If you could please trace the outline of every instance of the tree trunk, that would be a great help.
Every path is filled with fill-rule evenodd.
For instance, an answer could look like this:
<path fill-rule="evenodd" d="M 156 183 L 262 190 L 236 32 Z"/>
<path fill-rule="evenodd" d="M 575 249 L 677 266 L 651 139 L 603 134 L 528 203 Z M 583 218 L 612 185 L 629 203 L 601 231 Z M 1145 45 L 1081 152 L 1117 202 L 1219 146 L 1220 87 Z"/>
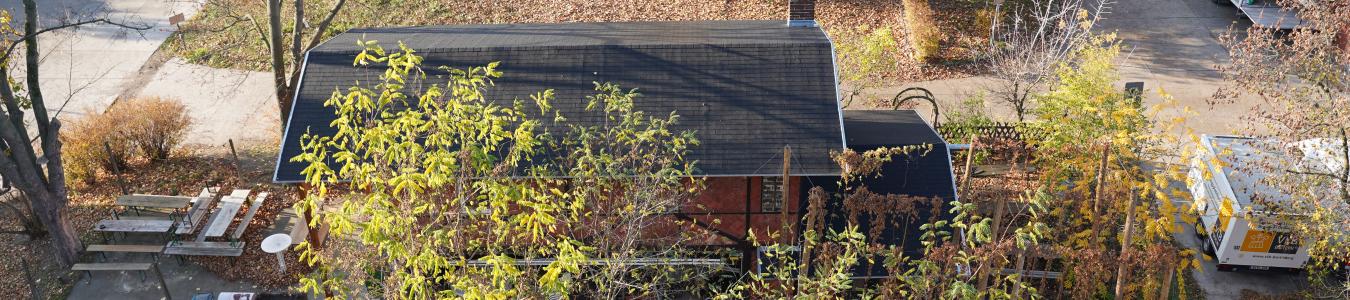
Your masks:
<path fill-rule="evenodd" d="M 291 102 L 288 96 L 290 88 L 287 86 L 283 47 L 282 42 L 284 34 L 281 29 L 281 0 L 268 0 L 268 18 L 270 34 L 270 43 L 271 65 L 273 72 L 275 93 L 283 122 L 287 119 Z"/>
<path fill-rule="evenodd" d="M 64 205 L 55 205 L 59 203 L 64 203 L 66 199 L 57 199 L 53 193 L 33 193 L 28 195 L 33 207 L 34 213 L 45 227 L 51 238 L 54 254 L 63 266 L 69 266 L 77 261 L 82 245 L 74 229 L 70 224 L 67 217 L 67 210 Z"/>
<path fill-rule="evenodd" d="M 1166 300 L 1170 299 L 1170 292 L 1172 285 L 1174 282 L 1174 277 L 1176 272 L 1176 268 L 1169 264 L 1167 267 L 1165 275 L 1162 283 L 1160 287 L 1160 291 L 1157 299 L 1162 300 Z"/>
<path fill-rule="evenodd" d="M 1131 192 L 1130 201 L 1126 208 L 1126 218 L 1122 235 L 1120 257 L 1124 259 L 1126 252 L 1130 250 L 1133 231 L 1132 227 L 1135 214 L 1135 207 L 1138 196 Z M 1127 265 L 1123 259 L 1117 261 L 1118 267 L 1116 276 L 1115 295 L 1116 300 L 1124 298 L 1124 293 L 1127 271 Z"/>
<path fill-rule="evenodd" d="M 1102 237 L 1100 226 L 1106 220 L 1101 211 L 1102 200 L 1106 187 L 1105 181 L 1108 174 L 1108 163 L 1110 155 L 1111 146 L 1111 142 L 1107 141 L 1103 146 L 1099 167 L 1096 173 L 1095 186 L 1092 192 L 1093 194 L 1091 225 L 1092 243 L 1101 243 Z"/>

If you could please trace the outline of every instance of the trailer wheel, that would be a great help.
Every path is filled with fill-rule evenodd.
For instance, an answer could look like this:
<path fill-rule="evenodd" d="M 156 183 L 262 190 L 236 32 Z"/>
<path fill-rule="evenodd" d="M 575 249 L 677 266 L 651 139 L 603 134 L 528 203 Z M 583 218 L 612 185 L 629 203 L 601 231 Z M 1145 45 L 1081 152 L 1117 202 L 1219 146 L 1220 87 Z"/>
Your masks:
<path fill-rule="evenodd" d="M 1216 269 L 1221 272 L 1234 272 L 1236 271 L 1236 267 L 1230 265 L 1222 264 L 1218 264 L 1217 266 L 1216 264 Z"/>

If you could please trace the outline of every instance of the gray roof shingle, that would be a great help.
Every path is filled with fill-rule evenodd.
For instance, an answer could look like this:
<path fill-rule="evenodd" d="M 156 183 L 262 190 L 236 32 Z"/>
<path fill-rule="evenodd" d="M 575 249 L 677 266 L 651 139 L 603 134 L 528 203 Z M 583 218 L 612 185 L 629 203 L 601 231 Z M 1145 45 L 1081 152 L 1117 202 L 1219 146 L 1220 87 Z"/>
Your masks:
<path fill-rule="evenodd" d="M 782 21 L 700 21 L 680 22 L 521 24 L 355 29 L 335 37 L 309 52 L 296 102 L 287 126 L 274 179 L 279 182 L 302 181 L 302 165 L 288 161 L 300 152 L 299 140 L 306 130 L 316 134 L 331 134 L 332 109 L 322 105 L 335 89 L 377 82 L 380 70 L 352 67 L 353 56 L 361 50 L 357 40 L 377 40 L 387 49 L 395 49 L 400 41 L 424 56 L 423 68 L 431 75 L 444 74 L 435 67 L 465 68 L 499 61 L 503 75 L 488 92 L 490 100 L 509 101 L 551 88 L 557 93 L 553 104 L 571 123 L 600 121 L 597 115 L 585 112 L 585 96 L 595 94 L 593 82 L 610 82 L 639 90 L 638 109 L 659 117 L 672 112 L 681 116 L 676 130 L 693 130 L 702 144 L 692 149 L 688 159 L 697 161 L 698 174 L 713 176 L 768 176 L 781 174 L 781 156 L 784 145 L 793 147 L 793 173 L 803 175 L 837 174 L 837 167 L 830 159 L 828 151 L 842 149 L 843 141 L 831 44 L 819 28 L 786 27 Z M 547 124 L 551 133 L 565 129 L 564 124 Z"/>

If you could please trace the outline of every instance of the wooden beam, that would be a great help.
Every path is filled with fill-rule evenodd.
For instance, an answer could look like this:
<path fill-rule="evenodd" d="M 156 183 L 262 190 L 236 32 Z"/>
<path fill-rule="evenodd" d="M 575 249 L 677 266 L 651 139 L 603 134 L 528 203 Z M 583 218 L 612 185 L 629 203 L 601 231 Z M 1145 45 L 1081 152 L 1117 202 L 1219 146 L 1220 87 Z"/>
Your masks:
<path fill-rule="evenodd" d="M 202 242 L 208 237 L 216 237 L 223 236 L 234 217 L 240 209 L 243 199 L 230 196 L 221 200 L 220 206 L 212 217 L 208 225 L 198 237 L 195 241 Z"/>
<path fill-rule="evenodd" d="M 172 228 L 174 221 L 170 220 L 102 220 L 95 225 L 95 231 L 104 232 L 133 232 L 156 233 L 164 233 L 168 231 Z"/>
<path fill-rule="evenodd" d="M 257 212 L 270 194 L 266 192 L 261 192 L 252 202 L 244 217 L 231 235 L 231 239 L 238 240 L 246 230 Z"/>
<path fill-rule="evenodd" d="M 208 256 L 240 256 L 244 249 L 244 243 L 221 242 L 169 242 L 165 247 L 164 254 L 175 255 Z"/>
<path fill-rule="evenodd" d="M 146 253 L 161 253 L 165 247 L 161 245 L 89 245 L 86 250 L 88 252 L 123 252 Z"/>
<path fill-rule="evenodd" d="M 190 203 L 193 198 L 184 196 L 169 196 L 157 195 L 133 194 L 131 195 L 123 195 L 118 197 L 115 204 L 121 206 L 147 207 L 180 209 L 185 207 Z"/>
<path fill-rule="evenodd" d="M 151 268 L 152 264 L 148 263 L 80 263 L 72 266 L 70 270 L 77 271 L 146 271 Z"/>

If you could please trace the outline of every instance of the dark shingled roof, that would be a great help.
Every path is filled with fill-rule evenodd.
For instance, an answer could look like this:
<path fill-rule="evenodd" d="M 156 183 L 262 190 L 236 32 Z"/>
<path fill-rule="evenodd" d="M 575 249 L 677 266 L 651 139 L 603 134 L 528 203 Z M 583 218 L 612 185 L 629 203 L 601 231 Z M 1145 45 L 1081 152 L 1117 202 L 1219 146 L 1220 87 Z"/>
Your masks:
<path fill-rule="evenodd" d="M 679 22 L 520 24 L 357 29 L 338 35 L 308 53 L 297 98 L 283 140 L 274 180 L 280 182 L 302 181 L 302 165 L 288 161 L 300 152 L 299 139 L 307 130 L 315 134 L 331 134 L 332 109 L 321 105 L 335 89 L 376 82 L 381 70 L 352 67 L 353 56 L 360 51 L 357 40 L 377 40 L 387 49 L 396 49 L 400 41 L 424 56 L 424 68 L 432 76 L 445 73 L 435 67 L 466 68 L 500 60 L 503 76 L 489 92 L 490 99 L 508 101 L 553 88 L 557 97 L 553 104 L 572 122 L 599 122 L 584 111 L 585 96 L 595 94 L 593 82 L 610 82 L 639 90 L 638 109 L 657 116 L 673 112 L 681 116 L 678 130 L 694 130 L 702 145 L 693 148 L 688 159 L 697 161 L 698 173 L 711 176 L 769 176 L 781 174 L 779 163 L 784 145 L 793 147 L 793 174 L 808 175 L 837 174 L 837 167 L 830 159 L 828 151 L 842 149 L 843 141 L 831 42 L 819 28 L 785 26 L 783 21 L 695 21 Z M 551 133 L 565 128 L 551 123 Z"/>
<path fill-rule="evenodd" d="M 933 146 L 931 150 L 892 157 L 892 161 L 883 165 L 878 177 L 866 177 L 853 183 L 859 186 L 866 186 L 870 191 L 880 194 L 904 195 L 942 199 L 941 219 L 950 219 L 948 202 L 957 199 L 951 162 L 946 142 L 913 110 L 844 110 L 844 124 L 849 148 L 860 152 L 879 148 L 929 144 Z M 901 246 L 907 256 L 922 257 L 921 233 L 919 227 L 931 217 L 931 206 L 923 205 L 918 211 L 918 218 L 907 224 L 889 224 L 880 236 L 869 236 L 868 241 Z M 837 230 L 843 230 L 849 218 L 841 200 L 826 202 L 826 224 Z M 827 193 L 832 195 L 844 189 L 836 185 L 821 184 Z M 812 177 L 811 182 L 822 183 L 837 182 L 837 177 Z M 870 228 L 871 217 L 863 216 L 859 221 L 860 228 Z M 873 265 L 872 274 L 886 274 L 883 270 Z"/>
<path fill-rule="evenodd" d="M 917 145 L 928 144 L 945 145 L 944 139 L 913 110 L 847 110 L 843 112 L 848 146 L 857 150 L 867 150 L 859 147 Z"/>

